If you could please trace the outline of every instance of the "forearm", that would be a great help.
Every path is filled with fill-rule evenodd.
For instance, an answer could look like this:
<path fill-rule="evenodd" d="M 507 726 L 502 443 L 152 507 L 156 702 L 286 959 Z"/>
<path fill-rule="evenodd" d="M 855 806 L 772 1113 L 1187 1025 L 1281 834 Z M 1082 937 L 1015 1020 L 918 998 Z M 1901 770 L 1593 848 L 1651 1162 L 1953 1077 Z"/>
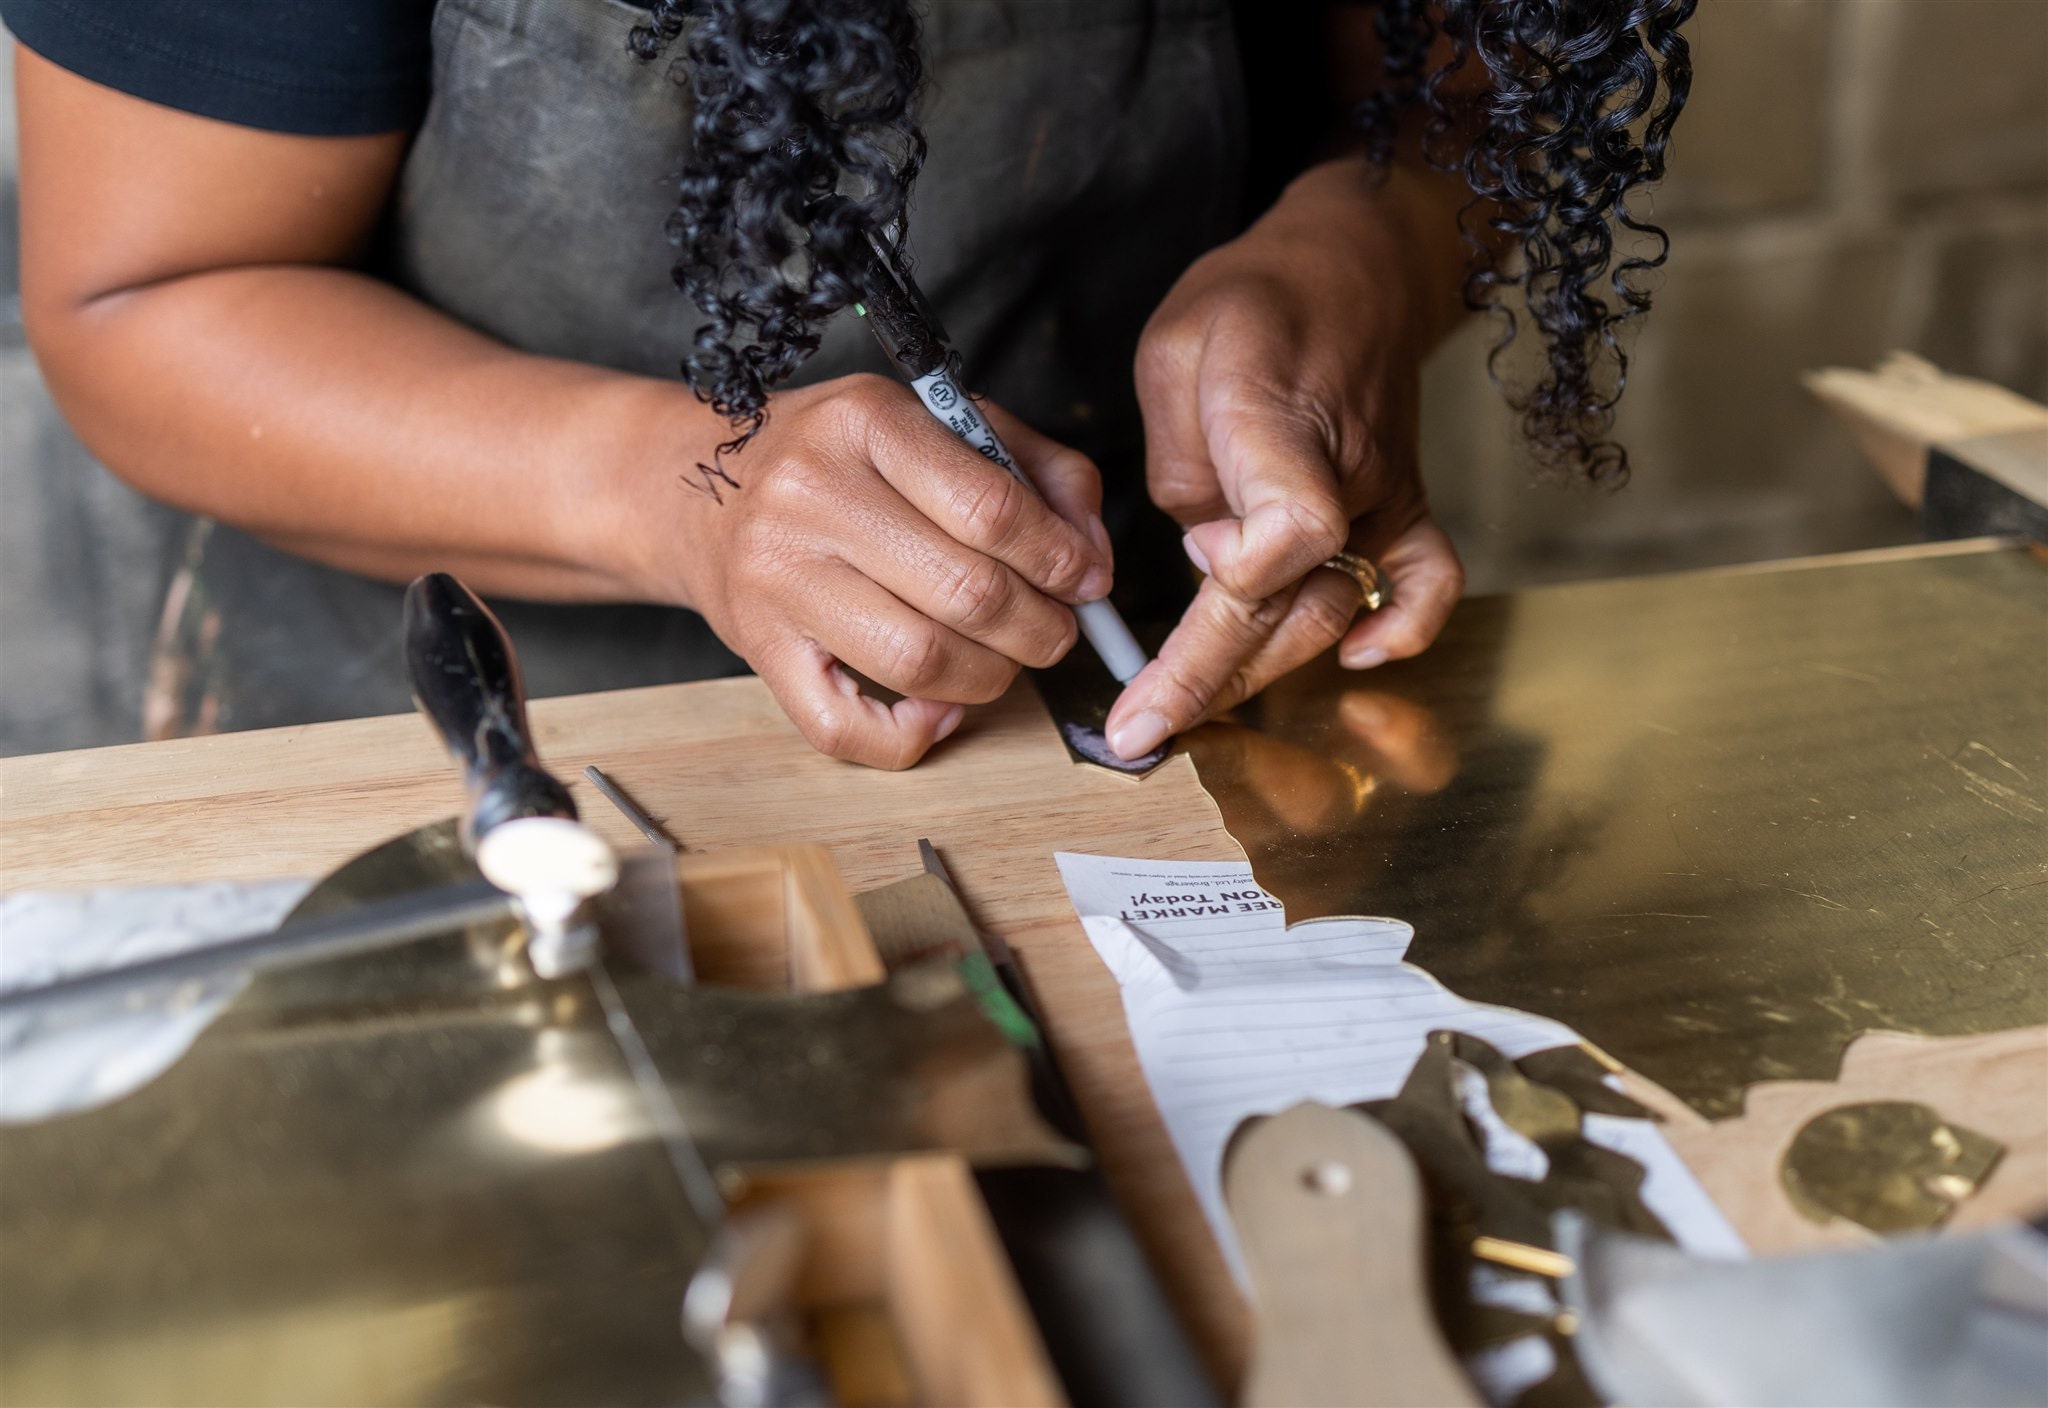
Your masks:
<path fill-rule="evenodd" d="M 371 278 L 347 270 L 289 265 L 219 269 L 98 296 L 76 307 L 31 309 L 31 333 L 60 404 L 90 448 L 129 483 L 155 498 L 232 523 L 291 550 L 348 569 L 399 581 L 430 568 L 453 567 L 484 591 L 557 600 L 627 600 L 651 595 L 642 566 L 620 551 L 623 521 L 647 500 L 688 497 L 679 479 L 723 437 L 724 424 L 675 385 L 510 350 Z"/>
<path fill-rule="evenodd" d="M 1463 172 L 1439 170 L 1424 148 L 1434 115 L 1417 101 L 1398 110 L 1385 136 L 1383 170 L 1365 155 L 1370 145 L 1360 127 L 1361 106 L 1382 93 L 1390 79 L 1372 5 L 1328 6 L 1321 20 L 1322 71 L 1306 68 L 1296 75 L 1300 82 L 1320 83 L 1329 101 L 1322 161 L 1307 168 L 1286 188 L 1259 226 L 1288 229 L 1305 251 L 1372 270 L 1377 290 L 1397 297 L 1375 296 L 1370 310 L 1377 335 L 1394 334 L 1420 357 L 1458 325 L 1469 311 L 1463 292 L 1477 252 L 1504 255 L 1508 243 L 1488 222 L 1486 209 L 1468 210 L 1475 198 Z M 1438 92 L 1451 128 L 1433 141 L 1439 159 L 1459 146 L 1459 135 L 1476 130 L 1475 114 L 1488 86 L 1483 66 L 1472 64 L 1443 82 Z M 1449 42 L 1439 34 L 1430 62 L 1439 67 L 1451 57 Z"/>

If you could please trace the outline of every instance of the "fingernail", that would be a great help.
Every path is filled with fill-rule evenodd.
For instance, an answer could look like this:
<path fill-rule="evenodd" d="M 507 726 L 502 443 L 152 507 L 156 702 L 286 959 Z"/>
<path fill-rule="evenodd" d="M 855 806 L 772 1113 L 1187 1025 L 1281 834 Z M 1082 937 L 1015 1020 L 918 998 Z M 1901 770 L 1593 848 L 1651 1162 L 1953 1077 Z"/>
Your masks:
<path fill-rule="evenodd" d="M 1340 663 L 1346 668 L 1357 670 L 1374 668 L 1387 662 L 1388 656 L 1385 650 L 1376 646 L 1370 646 L 1354 651 L 1340 652 Z"/>
<path fill-rule="evenodd" d="M 1166 718 L 1155 711 L 1145 709 L 1109 732 L 1107 738 L 1111 750 L 1125 760 L 1137 758 L 1151 751 L 1164 741 L 1170 732 L 1170 725 Z"/>
<path fill-rule="evenodd" d="M 1113 547 L 1103 519 L 1098 515 L 1091 515 L 1087 527 L 1087 532 L 1091 541 L 1107 562 L 1113 559 Z"/>
<path fill-rule="evenodd" d="M 1210 562 L 1190 532 L 1184 535 L 1183 542 L 1185 553 L 1198 570 L 1208 576 L 1211 572 Z"/>
<path fill-rule="evenodd" d="M 964 720 L 964 707 L 956 704 L 942 718 L 935 732 L 934 743 L 944 740 L 954 733 Z"/>
<path fill-rule="evenodd" d="M 1094 568 L 1086 575 L 1077 591 L 1078 603 L 1085 604 L 1100 600 L 1109 595 L 1114 578 L 1108 568 Z"/>

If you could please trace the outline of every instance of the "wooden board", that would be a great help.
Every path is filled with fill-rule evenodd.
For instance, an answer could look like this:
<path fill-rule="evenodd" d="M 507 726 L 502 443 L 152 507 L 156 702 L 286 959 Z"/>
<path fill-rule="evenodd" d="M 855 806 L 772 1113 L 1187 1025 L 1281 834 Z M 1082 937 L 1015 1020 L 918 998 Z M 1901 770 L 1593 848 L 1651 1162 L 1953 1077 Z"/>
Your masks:
<path fill-rule="evenodd" d="M 810 752 L 758 682 L 745 679 L 543 701 L 532 708 L 541 750 L 600 830 L 623 846 L 639 838 L 579 776 L 585 763 L 598 763 L 690 848 L 718 852 L 748 845 L 824 841 L 849 885 L 857 891 L 918 873 L 915 839 L 927 835 L 941 848 L 976 917 L 1019 950 L 1051 1016 L 1052 1034 L 1119 1196 L 1218 1378 L 1238 1383 L 1248 1353 L 1246 1311 L 1212 1242 L 1137 1068 L 1115 987 L 1073 916 L 1051 856 L 1062 849 L 1184 860 L 1243 859 L 1185 756 L 1140 783 L 1070 764 L 1035 696 L 1022 686 L 999 704 L 972 712 L 961 732 L 912 772 L 888 775 L 832 762 Z M 0 890 L 322 873 L 385 837 L 451 813 L 461 804 L 457 777 L 420 719 L 400 717 L 0 761 Z M 1855 1061 L 1842 1088 L 1803 1086 L 1803 1100 L 1921 1099 L 2008 1144 L 2007 1160 L 1957 1222 L 2039 1211 L 2048 1149 L 2041 1095 L 2048 1086 L 2048 1035 L 2038 1029 L 1928 1049 L 1879 1046 Z M 1746 1121 L 1710 1126 L 1667 1097 L 1673 1141 L 1761 1251 L 1814 1241 L 1776 1193 L 1776 1157 L 1798 1121 L 1764 1093 Z"/>
<path fill-rule="evenodd" d="M 797 1169 L 749 1179 L 737 1209 L 764 1204 L 797 1211 L 809 1241 L 794 1290 L 835 1388 L 835 1401 L 854 1405 L 918 1403 L 966 1408 L 1059 1408 L 1066 1402 L 965 1159 L 935 1153 L 896 1161 Z M 849 892 L 822 848 L 815 845 L 680 855 L 675 863 L 694 968 L 704 982 L 774 991 L 830 991 L 882 981 L 885 968 Z"/>
<path fill-rule="evenodd" d="M 1072 764 L 1028 686 L 971 715 L 961 731 L 912 772 L 885 775 L 813 754 L 757 680 L 741 679 L 539 701 L 531 711 L 541 753 L 597 828 L 621 847 L 641 840 L 580 774 L 596 762 L 691 850 L 821 841 L 854 891 L 918 874 L 917 837 L 928 836 L 942 851 L 975 917 L 1016 947 L 1052 1015 L 1052 1036 L 1103 1156 L 1105 1171 L 1214 1371 L 1234 1383 L 1247 1352 L 1245 1309 L 1207 1232 L 1135 1062 L 1114 980 L 1096 958 L 1068 903 L 1051 855 L 1059 849 L 1189 860 L 1243 860 L 1185 756 L 1140 782 Z M 0 761 L 0 887 L 6 890 L 320 874 L 387 837 L 452 813 L 462 804 L 459 779 L 420 718 L 382 718 Z"/>
<path fill-rule="evenodd" d="M 1980 1228 L 2012 1217 L 2033 1217 L 2048 1206 L 2048 1026 L 1977 1035 L 1939 1038 L 1875 1031 L 1851 1043 L 1836 1081 L 1772 1081 L 1749 1087 L 1740 1117 L 1710 1124 L 1670 1095 L 1632 1076 L 1631 1088 L 1666 1119 L 1665 1134 L 1757 1253 L 1788 1252 L 1828 1246 L 1869 1244 L 1874 1235 L 1846 1222 L 1816 1223 L 1800 1214 L 1781 1190 L 1780 1165 L 1792 1138 L 1809 1120 L 1837 1106 L 1870 1101 L 1903 1101 L 1927 1104 L 1947 1120 L 1998 1139 L 2006 1151 L 1979 1191 L 1959 1206 L 1948 1225 L 1957 1230 Z"/>

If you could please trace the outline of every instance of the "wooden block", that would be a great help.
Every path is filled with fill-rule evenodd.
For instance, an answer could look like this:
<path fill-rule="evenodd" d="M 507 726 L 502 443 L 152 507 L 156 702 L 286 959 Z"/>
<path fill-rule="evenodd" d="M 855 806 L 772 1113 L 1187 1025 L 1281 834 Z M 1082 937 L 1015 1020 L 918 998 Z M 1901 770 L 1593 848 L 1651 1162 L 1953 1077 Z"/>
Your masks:
<path fill-rule="evenodd" d="M 1928 451 L 1934 447 L 1998 441 L 2017 436 L 2022 441 L 2048 443 L 2048 408 L 1989 382 L 1947 374 L 1920 357 L 1898 351 L 1870 372 L 1830 367 L 1807 373 L 1802 379 L 1807 389 L 1837 417 L 1896 496 L 1914 509 L 1922 506 L 1928 471 Z M 1998 455 L 1980 466 L 2017 494 L 2044 503 L 2042 480 L 2048 464 L 2038 460 L 2008 469 L 2011 455 Z"/>
<path fill-rule="evenodd" d="M 953 1155 L 799 1169 L 753 1178 L 735 1203 L 739 1209 L 771 1200 L 798 1213 L 808 1234 L 795 1294 L 841 1402 L 886 1405 L 905 1401 L 962 1408 L 1055 1408 L 1065 1400 L 966 1163 Z M 884 967 L 846 886 L 823 847 L 791 844 L 676 857 L 691 952 L 700 980 L 766 990 L 825 991 L 881 981 Z"/>
<path fill-rule="evenodd" d="M 813 1337 L 819 1360 L 829 1366 L 832 1399 L 839 1408 L 913 1408 L 917 1401 L 894 1325 L 884 1305 L 871 1303 L 821 1307 L 814 1316 Z"/>
<path fill-rule="evenodd" d="M 1409 1154 L 1393 1134 L 1364 1115 L 1307 1101 L 1253 1125 L 1235 1140 L 1225 1170 L 1225 1193 L 1254 1287 L 1257 1338 L 1241 1401 L 1243 1408 L 1399 1408 L 1424 1404 L 1439 1408 L 1475 1408 L 1482 1402 L 1445 1344 L 1436 1325 L 1427 1286 L 1422 1185 Z"/>

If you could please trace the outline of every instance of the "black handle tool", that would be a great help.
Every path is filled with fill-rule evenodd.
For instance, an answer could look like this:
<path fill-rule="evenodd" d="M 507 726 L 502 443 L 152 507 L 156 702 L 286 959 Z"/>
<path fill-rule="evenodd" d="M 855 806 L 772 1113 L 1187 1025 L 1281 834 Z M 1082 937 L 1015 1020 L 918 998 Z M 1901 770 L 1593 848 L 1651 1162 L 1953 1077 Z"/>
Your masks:
<path fill-rule="evenodd" d="M 486 879 L 516 897 L 532 938 L 528 952 L 537 971 L 550 978 L 587 964 L 595 954 L 598 933 L 587 902 L 615 888 L 620 876 L 619 858 L 601 838 L 579 821 L 577 808 L 566 787 L 541 766 L 527 719 L 522 676 L 510 641 L 495 615 L 462 582 L 443 572 L 418 577 L 407 590 L 404 607 L 405 646 L 415 701 L 464 771 L 469 800 L 461 825 L 462 838 Z"/>
<path fill-rule="evenodd" d="M 465 774 L 470 800 L 463 822 L 464 842 L 471 848 L 502 823 L 531 816 L 578 820 L 578 809 L 565 786 L 541 767 L 527 720 L 522 676 L 511 643 L 495 614 L 460 581 L 447 573 L 430 573 L 413 581 L 404 600 L 405 651 L 416 705 L 436 729 Z"/>

